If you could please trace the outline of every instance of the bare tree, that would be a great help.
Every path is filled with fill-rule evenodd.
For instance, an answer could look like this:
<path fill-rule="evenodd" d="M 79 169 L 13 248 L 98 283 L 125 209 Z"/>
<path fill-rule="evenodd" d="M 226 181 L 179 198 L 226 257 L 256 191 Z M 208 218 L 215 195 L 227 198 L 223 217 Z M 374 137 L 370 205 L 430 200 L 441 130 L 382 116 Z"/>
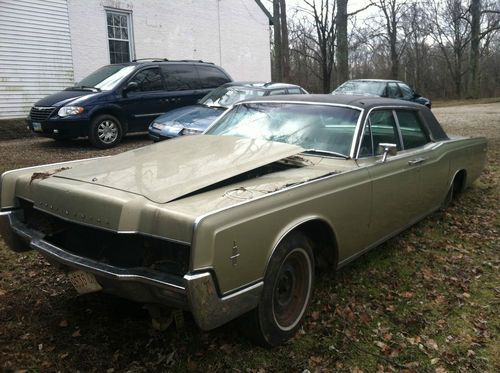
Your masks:
<path fill-rule="evenodd" d="M 407 0 L 372 0 L 372 4 L 381 10 L 385 25 L 385 33 L 383 34 L 388 43 L 390 52 L 391 70 L 391 77 L 394 79 L 398 79 L 399 75 L 399 61 L 407 41 L 398 39 L 399 29 L 401 25 L 401 20 L 407 7 Z"/>
<path fill-rule="evenodd" d="M 331 83 L 334 63 L 335 51 L 335 1 L 325 0 L 303 0 L 306 6 L 299 8 L 311 17 L 315 35 L 307 34 L 304 36 L 309 39 L 312 47 L 309 56 L 316 61 L 317 61 L 320 67 L 320 74 L 322 82 L 322 93 L 329 93 L 331 90 Z"/>

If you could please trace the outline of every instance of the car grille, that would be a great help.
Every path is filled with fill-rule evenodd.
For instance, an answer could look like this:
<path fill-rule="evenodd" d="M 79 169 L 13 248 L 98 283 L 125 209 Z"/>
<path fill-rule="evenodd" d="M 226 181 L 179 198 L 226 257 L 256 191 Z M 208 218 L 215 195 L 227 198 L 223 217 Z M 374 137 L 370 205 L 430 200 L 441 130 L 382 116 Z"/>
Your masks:
<path fill-rule="evenodd" d="M 35 122 L 39 122 L 46 121 L 54 111 L 56 107 L 37 107 L 35 106 L 31 108 L 30 114 L 31 120 Z"/>
<path fill-rule="evenodd" d="M 190 246 L 185 244 L 177 243 L 137 234 L 120 234 L 88 226 L 84 226 L 66 221 L 33 208 L 33 204 L 23 199 L 19 199 L 20 204 L 24 211 L 24 223 L 30 228 L 44 234 L 45 240 L 71 253 L 103 263 L 122 268 L 145 268 L 176 276 L 182 277 L 188 270 L 190 258 Z"/>

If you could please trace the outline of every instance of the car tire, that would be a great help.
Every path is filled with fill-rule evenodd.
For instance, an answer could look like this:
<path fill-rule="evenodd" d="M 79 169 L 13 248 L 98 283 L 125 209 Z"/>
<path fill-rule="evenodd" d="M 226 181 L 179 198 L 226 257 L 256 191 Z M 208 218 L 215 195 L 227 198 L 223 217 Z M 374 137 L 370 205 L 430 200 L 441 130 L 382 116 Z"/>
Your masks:
<path fill-rule="evenodd" d="M 108 114 L 103 114 L 105 115 L 100 115 L 92 119 L 90 128 L 89 133 L 89 140 L 93 146 L 102 149 L 114 147 L 116 145 L 121 141 L 123 135 L 123 131 L 122 126 L 120 122 L 117 118 L 113 116 Z"/>
<path fill-rule="evenodd" d="M 265 347 L 270 347 L 278 345 L 293 337 L 301 324 L 312 295 L 314 275 L 314 257 L 311 243 L 305 235 L 299 232 L 292 232 L 283 239 L 277 247 L 271 258 L 265 275 L 262 295 L 258 307 L 250 312 L 241 319 L 240 324 L 245 334 L 256 343 Z"/>

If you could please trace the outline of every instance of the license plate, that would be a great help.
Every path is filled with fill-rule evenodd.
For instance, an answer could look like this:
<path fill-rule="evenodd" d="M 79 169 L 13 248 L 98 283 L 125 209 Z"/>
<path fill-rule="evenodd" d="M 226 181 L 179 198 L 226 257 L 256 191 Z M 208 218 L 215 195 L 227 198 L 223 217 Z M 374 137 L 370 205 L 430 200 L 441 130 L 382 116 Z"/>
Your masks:
<path fill-rule="evenodd" d="M 102 286 L 98 283 L 95 277 L 92 273 L 85 272 L 80 270 L 79 270 L 68 273 L 68 278 L 79 294 L 84 294 L 88 293 L 95 292 L 102 290 Z"/>
<path fill-rule="evenodd" d="M 41 123 L 37 122 L 33 122 L 32 124 L 33 128 L 33 130 L 37 132 L 41 132 L 42 131 L 42 127 Z"/>

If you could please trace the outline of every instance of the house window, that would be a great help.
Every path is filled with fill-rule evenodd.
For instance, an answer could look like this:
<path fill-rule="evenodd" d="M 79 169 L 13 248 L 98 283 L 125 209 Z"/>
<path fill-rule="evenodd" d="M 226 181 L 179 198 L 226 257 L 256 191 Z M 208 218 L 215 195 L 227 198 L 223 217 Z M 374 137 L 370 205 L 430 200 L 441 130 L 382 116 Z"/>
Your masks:
<path fill-rule="evenodd" d="M 115 63 L 130 62 L 132 55 L 132 44 L 131 21 L 131 15 L 128 13 L 113 11 L 106 11 L 107 19 L 108 40 L 109 44 L 110 60 L 111 63 Z"/>

